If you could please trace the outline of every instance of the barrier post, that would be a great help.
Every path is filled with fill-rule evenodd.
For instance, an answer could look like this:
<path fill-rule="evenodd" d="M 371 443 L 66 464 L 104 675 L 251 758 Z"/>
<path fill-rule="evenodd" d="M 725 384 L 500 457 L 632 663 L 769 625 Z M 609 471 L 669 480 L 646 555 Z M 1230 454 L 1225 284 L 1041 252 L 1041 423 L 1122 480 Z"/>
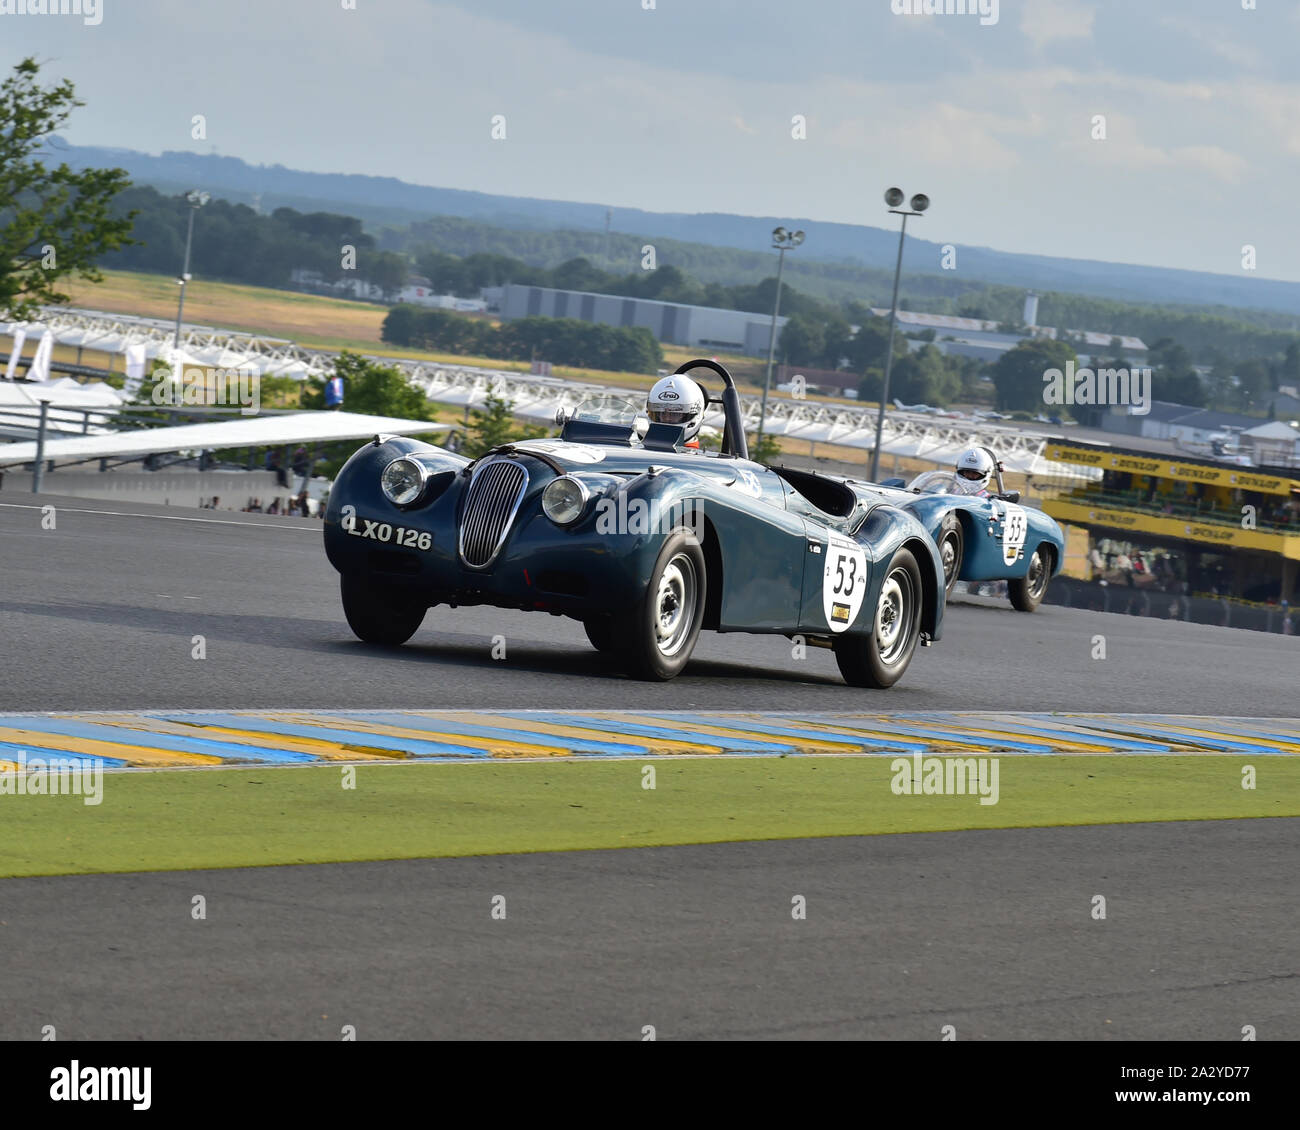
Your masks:
<path fill-rule="evenodd" d="M 32 493 L 40 493 L 44 469 L 44 455 L 49 405 L 49 401 L 41 400 L 40 412 L 36 445 L 36 457 L 33 474 Z"/>

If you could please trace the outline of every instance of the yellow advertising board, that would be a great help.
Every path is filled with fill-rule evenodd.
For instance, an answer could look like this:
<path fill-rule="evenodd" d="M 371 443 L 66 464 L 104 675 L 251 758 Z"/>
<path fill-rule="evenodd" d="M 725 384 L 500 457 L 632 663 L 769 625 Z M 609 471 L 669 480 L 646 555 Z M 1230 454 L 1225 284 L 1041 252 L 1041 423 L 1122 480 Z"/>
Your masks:
<path fill-rule="evenodd" d="M 1300 480 L 1231 465 L 1209 466 L 1171 459 L 1154 453 L 1147 455 L 1063 444 L 1049 444 L 1043 455 L 1049 460 L 1154 477 L 1285 496 L 1294 491 L 1300 492 Z"/>
<path fill-rule="evenodd" d="M 1122 530 L 1132 530 L 1172 540 L 1193 541 L 1226 548 L 1233 547 L 1279 554 L 1288 558 L 1300 560 L 1300 533 L 1286 535 L 1267 531 L 1244 529 L 1236 525 L 1207 523 L 1170 516 L 1095 506 L 1084 503 L 1055 499 L 1045 502 L 1043 509 L 1058 521 L 1087 526 L 1101 526 Z"/>

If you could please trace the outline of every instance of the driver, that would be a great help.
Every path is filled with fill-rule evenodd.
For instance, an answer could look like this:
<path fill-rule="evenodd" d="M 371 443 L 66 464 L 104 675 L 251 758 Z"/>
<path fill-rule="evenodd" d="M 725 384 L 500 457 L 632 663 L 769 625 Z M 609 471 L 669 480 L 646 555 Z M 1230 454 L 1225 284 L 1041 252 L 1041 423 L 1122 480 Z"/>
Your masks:
<path fill-rule="evenodd" d="M 698 434 L 705 414 L 706 398 L 700 385 L 684 375 L 671 375 L 656 382 L 647 397 L 646 412 L 651 422 L 682 426 L 685 430 L 684 434 L 685 446 L 699 450 Z"/>
<path fill-rule="evenodd" d="M 958 485 L 965 494 L 987 497 L 989 493 L 989 485 L 995 469 L 993 460 L 987 451 L 980 447 L 973 446 L 964 450 L 956 461 L 955 470 Z"/>

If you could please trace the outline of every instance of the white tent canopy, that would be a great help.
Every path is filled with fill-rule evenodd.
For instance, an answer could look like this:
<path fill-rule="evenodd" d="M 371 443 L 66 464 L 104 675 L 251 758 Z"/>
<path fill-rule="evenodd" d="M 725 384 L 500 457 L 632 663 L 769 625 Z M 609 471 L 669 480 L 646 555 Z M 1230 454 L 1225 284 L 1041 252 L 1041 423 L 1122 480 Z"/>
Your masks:
<path fill-rule="evenodd" d="M 141 456 L 188 450 L 215 450 L 368 438 L 377 434 L 416 435 L 449 430 L 446 424 L 343 412 L 325 411 L 284 415 L 252 417 L 212 423 L 193 424 L 50 440 L 45 444 L 44 458 L 52 461 Z M 0 445 L 0 465 L 31 462 L 37 458 L 34 441 Z"/>

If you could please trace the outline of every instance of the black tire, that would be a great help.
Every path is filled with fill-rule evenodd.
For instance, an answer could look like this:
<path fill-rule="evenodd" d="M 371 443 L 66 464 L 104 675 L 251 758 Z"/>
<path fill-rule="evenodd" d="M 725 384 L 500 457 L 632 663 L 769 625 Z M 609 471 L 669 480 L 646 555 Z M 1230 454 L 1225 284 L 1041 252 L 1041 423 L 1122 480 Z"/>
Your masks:
<path fill-rule="evenodd" d="M 705 559 L 701 546 L 690 532 L 679 527 L 670 534 L 661 548 L 644 595 L 631 612 L 614 623 L 614 632 L 627 674 L 634 679 L 649 681 L 665 681 L 677 675 L 688 662 L 699 635 L 704 613 L 707 584 Z"/>
<path fill-rule="evenodd" d="M 618 648 L 616 641 L 616 633 L 614 621 L 607 617 L 590 619 L 583 622 L 587 637 L 595 649 L 604 653 L 616 652 Z"/>
<path fill-rule="evenodd" d="M 340 587 L 343 606 L 347 621 L 354 634 L 362 641 L 379 645 L 398 646 L 410 639 L 421 625 L 427 610 L 426 604 L 398 592 L 382 592 L 364 578 L 342 574 Z"/>
<path fill-rule="evenodd" d="M 961 521 L 956 514 L 950 513 L 943 520 L 936 540 L 939 551 L 939 559 L 944 572 L 945 584 L 945 600 L 949 598 L 956 584 L 961 567 L 964 549 L 964 533 Z"/>
<path fill-rule="evenodd" d="M 923 595 L 920 569 L 912 553 L 905 548 L 897 550 L 889 564 L 869 632 L 838 637 L 834 643 L 834 654 L 841 673 L 850 686 L 887 689 L 898 681 L 907 668 L 919 641 Z"/>
<path fill-rule="evenodd" d="M 1052 566 L 1052 556 L 1049 548 L 1039 545 L 1030 559 L 1025 578 L 1010 580 L 1008 584 L 1008 596 L 1014 608 L 1023 612 L 1034 612 L 1045 597 L 1050 579 Z"/>

